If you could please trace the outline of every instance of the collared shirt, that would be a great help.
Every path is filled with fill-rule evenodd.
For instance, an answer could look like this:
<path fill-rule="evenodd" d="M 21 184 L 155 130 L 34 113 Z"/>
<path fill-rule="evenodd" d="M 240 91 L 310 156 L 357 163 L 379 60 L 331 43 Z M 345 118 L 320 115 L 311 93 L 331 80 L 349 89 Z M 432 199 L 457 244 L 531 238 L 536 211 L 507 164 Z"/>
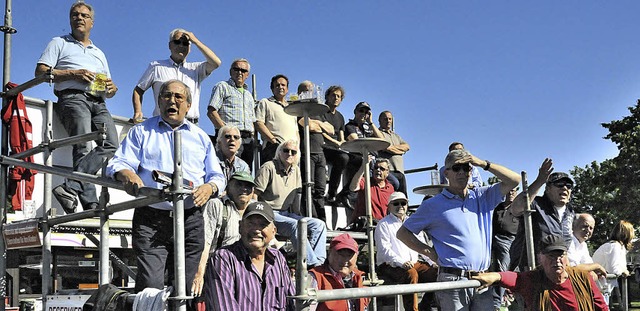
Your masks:
<path fill-rule="evenodd" d="M 396 234 L 403 224 L 403 220 L 390 213 L 378 222 L 374 233 L 375 241 L 375 245 L 377 250 L 376 255 L 376 265 L 380 265 L 386 263 L 393 267 L 401 267 L 406 261 L 416 262 L 421 258 L 418 253 L 410 248 L 400 240 L 396 238 Z M 426 242 L 422 233 L 415 236 L 424 243 Z M 428 258 L 424 258 L 429 264 L 434 263 Z"/>
<path fill-rule="evenodd" d="M 271 205 L 274 210 L 280 210 L 284 208 L 283 205 L 288 196 L 295 190 L 302 187 L 302 183 L 300 171 L 298 165 L 293 165 L 286 171 L 280 160 L 271 160 L 262 165 L 259 170 L 255 179 L 255 190 L 261 192 L 259 199 L 266 202 Z"/>
<path fill-rule="evenodd" d="M 102 72 L 111 77 L 108 64 L 104 53 L 97 47 L 92 42 L 86 47 L 70 34 L 53 38 L 46 47 L 37 63 L 46 65 L 55 69 L 71 69 L 75 70 L 80 69 L 85 69 L 95 73 Z M 85 91 L 90 86 L 88 82 L 73 79 L 70 80 L 55 82 L 54 86 L 54 90 L 59 91 L 68 89 L 72 89 Z"/>
<path fill-rule="evenodd" d="M 228 161 L 224 156 L 222 152 L 217 148 L 216 153 L 219 160 L 222 165 L 222 169 L 227 181 L 229 181 L 232 175 L 236 172 L 242 171 L 250 173 L 250 168 L 246 162 L 236 155 L 233 161 Z"/>
<path fill-rule="evenodd" d="M 199 105 L 201 82 L 208 77 L 206 70 L 207 62 L 184 62 L 179 64 L 174 62 L 171 58 L 163 60 L 158 60 L 150 62 L 147 68 L 139 80 L 136 86 L 145 91 L 152 86 L 155 106 L 153 113 L 153 117 L 160 114 L 157 101 L 162 84 L 167 81 L 174 79 L 181 81 L 189 87 L 192 98 L 192 102 L 191 107 L 187 114 L 187 119 L 200 118 Z"/>
<path fill-rule="evenodd" d="M 223 122 L 227 125 L 237 126 L 242 131 L 254 132 L 254 127 L 253 123 L 256 121 L 254 100 L 252 95 L 247 89 L 246 83 L 241 89 L 237 87 L 232 78 L 227 81 L 220 81 L 213 87 L 212 94 L 209 102 L 209 106 L 213 107 L 218 113 Z"/>
<path fill-rule="evenodd" d="M 146 187 L 162 189 L 163 185 L 154 181 L 152 175 L 153 170 L 159 170 L 163 172 L 172 173 L 174 168 L 173 145 L 174 141 L 173 134 L 175 130 L 159 116 L 155 116 L 131 128 L 126 137 L 121 143 L 114 156 L 109 162 L 107 168 L 107 175 L 113 178 L 116 173 L 126 169 L 137 173 Z M 182 161 L 183 179 L 193 182 L 196 187 L 205 183 L 214 182 L 221 193 L 225 188 L 226 182 L 209 136 L 200 128 L 186 120 L 183 124 L 176 128 L 182 135 Z M 165 210 L 172 210 L 172 202 L 161 202 L 151 205 L 152 207 Z M 185 203 L 185 208 L 189 208 L 194 205 L 192 196 L 187 196 Z"/>
<path fill-rule="evenodd" d="M 419 234 L 423 229 L 431 238 L 438 257 L 438 265 L 445 267 L 450 267 L 468 270 L 484 271 L 488 269 L 490 265 L 492 233 L 492 210 L 504 199 L 500 190 L 501 182 L 487 187 L 480 187 L 467 190 L 467 195 L 463 198 L 453 194 L 446 189 L 441 193 L 430 199 L 423 201 L 418 210 L 407 219 L 403 225 L 407 229 L 415 234 Z"/>
<path fill-rule="evenodd" d="M 377 154 L 383 158 L 389 159 L 390 163 L 389 167 L 391 171 L 395 171 L 404 173 L 403 155 L 392 154 L 385 151 L 386 150 L 382 150 Z M 407 144 L 407 142 L 403 139 L 398 134 L 393 131 L 389 129 L 380 129 L 383 136 L 383 139 L 391 144 L 391 146 L 403 144 Z"/>
<path fill-rule="evenodd" d="M 207 311 L 211 306 L 213 310 L 294 310 L 294 302 L 286 297 L 295 295 L 295 291 L 290 274 L 284 257 L 277 249 L 267 248 L 265 254 L 264 271 L 260 274 L 253 264 L 242 241 L 238 241 L 230 246 L 219 249 L 214 256 L 214 269 L 208 269 L 207 274 L 212 277 L 214 290 L 212 299 L 207 298 Z"/>
<path fill-rule="evenodd" d="M 240 239 L 239 227 L 239 223 L 241 219 L 241 215 L 234 203 L 228 196 L 225 196 L 221 199 L 215 198 L 210 200 L 206 205 L 203 213 L 204 219 L 204 223 L 205 243 L 211 246 L 210 249 L 210 254 L 214 253 L 217 248 L 218 240 L 222 234 L 222 241 L 221 246 L 231 245 Z M 227 214 L 227 220 L 224 232 L 221 232 L 225 211 Z"/>
<path fill-rule="evenodd" d="M 572 240 L 567 253 L 570 266 L 576 266 L 580 264 L 585 264 L 594 263 L 589 253 L 588 247 L 586 241 L 581 243 L 576 237 L 572 235 Z"/>
<path fill-rule="evenodd" d="M 268 130 L 275 136 L 279 143 L 289 140 L 294 140 L 298 141 L 298 128 L 297 117 L 286 113 L 284 109 L 286 105 L 277 101 L 273 96 L 271 97 L 260 100 L 255 108 L 256 120 L 264 123 Z M 265 137 L 262 137 L 263 141 L 263 146 L 265 146 L 269 140 Z"/>

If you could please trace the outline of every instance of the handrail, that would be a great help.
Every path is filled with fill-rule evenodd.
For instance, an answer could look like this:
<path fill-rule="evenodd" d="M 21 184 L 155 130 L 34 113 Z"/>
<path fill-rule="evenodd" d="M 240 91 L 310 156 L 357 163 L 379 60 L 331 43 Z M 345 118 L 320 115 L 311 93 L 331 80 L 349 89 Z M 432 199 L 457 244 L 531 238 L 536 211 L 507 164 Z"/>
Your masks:
<path fill-rule="evenodd" d="M 428 167 L 424 167 L 413 169 L 407 169 L 403 172 L 406 174 L 408 174 L 420 172 L 434 170 L 438 170 L 438 164 L 436 163 L 432 166 Z"/>
<path fill-rule="evenodd" d="M 15 96 L 19 93 L 23 92 L 26 90 L 36 86 L 46 81 L 53 81 L 53 75 L 49 73 L 45 73 L 15 87 L 6 91 L 0 93 L 0 97 L 11 97 Z"/>

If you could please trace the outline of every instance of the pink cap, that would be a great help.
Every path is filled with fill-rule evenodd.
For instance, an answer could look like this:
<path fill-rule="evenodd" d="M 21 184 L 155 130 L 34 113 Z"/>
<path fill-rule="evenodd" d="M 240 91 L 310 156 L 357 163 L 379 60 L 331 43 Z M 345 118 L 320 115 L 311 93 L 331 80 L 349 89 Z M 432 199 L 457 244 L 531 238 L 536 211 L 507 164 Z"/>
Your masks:
<path fill-rule="evenodd" d="M 345 233 L 343 233 L 332 240 L 330 244 L 330 249 L 338 250 L 345 249 L 349 249 L 357 253 L 358 253 L 358 245 L 356 241 L 349 234 Z"/>

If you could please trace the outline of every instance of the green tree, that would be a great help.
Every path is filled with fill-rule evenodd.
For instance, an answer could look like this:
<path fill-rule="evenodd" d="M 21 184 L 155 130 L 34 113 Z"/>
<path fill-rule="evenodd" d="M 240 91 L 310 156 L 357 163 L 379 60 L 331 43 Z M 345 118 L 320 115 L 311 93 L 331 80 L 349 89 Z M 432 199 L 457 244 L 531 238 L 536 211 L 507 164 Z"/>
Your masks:
<path fill-rule="evenodd" d="M 621 119 L 602 124 L 610 133 L 603 138 L 610 140 L 616 144 L 619 154 L 612 159 L 608 159 L 600 163 L 595 161 L 582 168 L 576 166 L 571 172 L 575 179 L 577 185 L 574 189 L 572 202 L 578 212 L 588 212 L 595 216 L 597 222 L 592 241 L 592 245 L 599 245 L 607 240 L 608 235 L 615 222 L 624 219 L 629 221 L 636 225 L 640 224 L 640 214 L 637 209 L 640 205 L 640 151 L 640 99 L 634 107 L 629 107 L 630 114 Z"/>

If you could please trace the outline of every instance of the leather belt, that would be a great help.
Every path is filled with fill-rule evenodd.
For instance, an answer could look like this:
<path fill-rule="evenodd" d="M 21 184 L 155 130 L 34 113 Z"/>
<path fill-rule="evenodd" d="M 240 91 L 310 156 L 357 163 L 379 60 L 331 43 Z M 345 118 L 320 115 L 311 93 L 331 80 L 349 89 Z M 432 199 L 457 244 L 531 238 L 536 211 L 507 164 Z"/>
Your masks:
<path fill-rule="evenodd" d="M 439 273 L 445 273 L 454 275 L 458 277 L 465 277 L 471 280 L 471 276 L 476 275 L 476 274 L 485 272 L 486 271 L 482 271 L 466 270 L 457 268 L 449 267 L 444 267 L 440 266 L 438 272 Z"/>
<path fill-rule="evenodd" d="M 65 95 L 76 94 L 81 94 L 94 101 L 100 102 L 104 102 L 104 101 L 101 97 L 95 96 L 89 93 L 82 90 L 74 89 L 66 89 L 57 91 L 59 90 L 54 91 L 54 93 L 57 97 L 61 97 Z"/>

